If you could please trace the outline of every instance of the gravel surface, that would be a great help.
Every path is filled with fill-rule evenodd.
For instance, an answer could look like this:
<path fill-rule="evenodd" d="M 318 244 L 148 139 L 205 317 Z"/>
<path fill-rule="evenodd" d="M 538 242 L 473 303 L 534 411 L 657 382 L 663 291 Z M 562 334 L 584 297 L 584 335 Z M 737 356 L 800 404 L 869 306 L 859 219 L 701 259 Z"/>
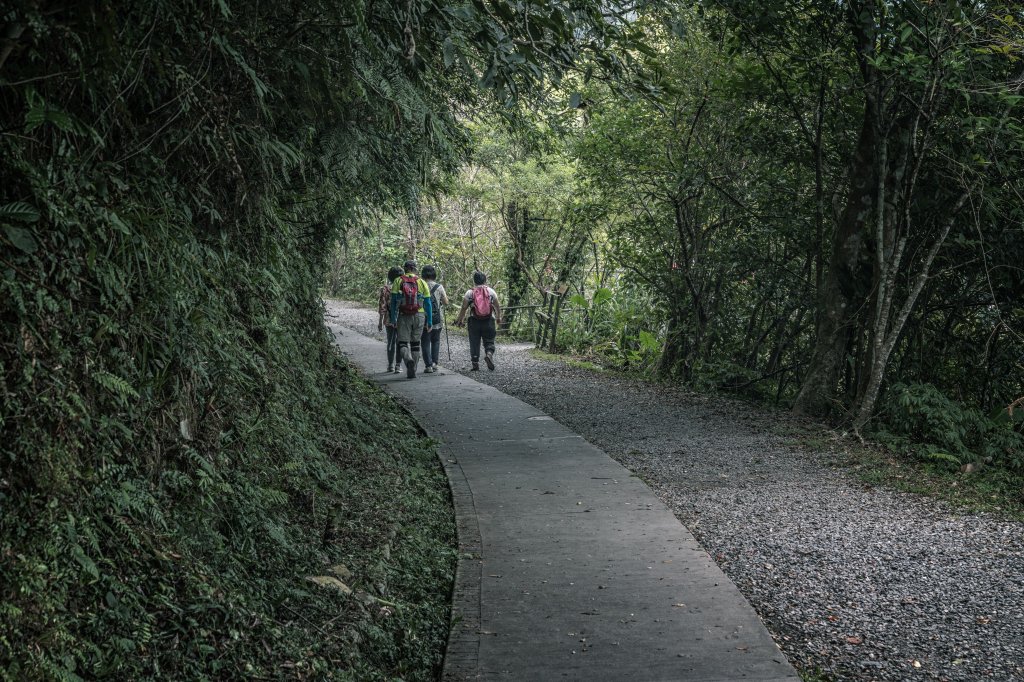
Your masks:
<path fill-rule="evenodd" d="M 831 453 L 806 451 L 787 445 L 776 424 L 791 417 L 734 402 L 534 358 L 528 353 L 533 344 L 498 344 L 496 371 L 469 372 L 468 340 L 451 330 L 451 363 L 442 345 L 441 365 L 474 377 L 547 412 L 642 477 L 696 537 L 750 601 L 789 659 L 812 679 L 857 680 L 1024 680 L 1024 524 L 959 512 L 935 501 L 879 488 L 869 488 L 834 465 Z M 378 339 L 375 310 L 329 300 L 329 319 Z"/>

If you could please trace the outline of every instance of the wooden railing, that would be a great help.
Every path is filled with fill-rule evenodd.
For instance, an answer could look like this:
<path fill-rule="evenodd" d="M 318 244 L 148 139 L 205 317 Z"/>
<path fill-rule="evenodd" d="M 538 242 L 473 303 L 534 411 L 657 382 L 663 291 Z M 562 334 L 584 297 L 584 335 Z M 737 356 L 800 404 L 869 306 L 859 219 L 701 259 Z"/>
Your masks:
<path fill-rule="evenodd" d="M 556 338 L 559 319 L 561 314 L 576 311 L 569 308 L 562 308 L 568 286 L 564 284 L 560 284 L 554 288 L 544 292 L 544 303 L 504 307 L 503 312 L 526 310 L 529 316 L 528 325 L 537 348 L 546 348 L 553 353 L 556 349 Z M 508 334 L 512 331 L 510 325 L 502 325 L 498 333 Z"/>

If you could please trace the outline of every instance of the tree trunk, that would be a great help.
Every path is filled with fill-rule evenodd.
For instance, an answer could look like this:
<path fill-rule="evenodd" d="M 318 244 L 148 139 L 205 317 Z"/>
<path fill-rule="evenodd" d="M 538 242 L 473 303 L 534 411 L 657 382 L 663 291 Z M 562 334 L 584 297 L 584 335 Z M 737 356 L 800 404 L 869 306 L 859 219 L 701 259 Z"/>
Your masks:
<path fill-rule="evenodd" d="M 504 219 L 507 231 L 512 239 L 506 261 L 506 271 L 508 295 L 503 321 L 505 328 L 511 328 L 517 312 L 516 307 L 521 305 L 525 299 L 529 286 L 529 279 L 526 267 L 530 260 L 530 248 L 529 235 L 531 224 L 528 212 L 524 206 L 520 211 L 519 201 L 511 200 L 504 208 Z"/>
<path fill-rule="evenodd" d="M 819 295 L 815 344 L 807 371 L 793 407 L 798 414 L 821 416 L 831 413 L 836 402 L 839 376 L 845 364 L 851 332 L 855 327 L 859 310 L 865 301 L 864 270 L 862 259 L 865 225 L 872 219 L 877 185 L 874 157 L 878 142 L 873 105 L 871 101 L 866 103 L 856 150 L 850 166 L 850 181 L 843 213 L 833 231 L 831 260 L 828 266 L 825 288 Z"/>

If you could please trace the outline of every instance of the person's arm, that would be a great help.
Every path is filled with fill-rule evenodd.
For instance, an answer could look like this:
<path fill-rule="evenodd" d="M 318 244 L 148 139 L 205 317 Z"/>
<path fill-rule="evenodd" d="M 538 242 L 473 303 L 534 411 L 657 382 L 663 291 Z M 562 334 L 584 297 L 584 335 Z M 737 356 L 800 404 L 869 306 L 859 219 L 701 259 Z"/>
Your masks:
<path fill-rule="evenodd" d="M 502 323 L 502 314 L 500 305 L 497 297 L 495 294 L 494 298 L 493 305 L 495 312 L 496 324 L 501 325 Z"/>
<path fill-rule="evenodd" d="M 458 327 L 461 327 L 463 324 L 465 314 L 470 304 L 470 301 L 464 299 L 456 319 L 453 324 Z"/>

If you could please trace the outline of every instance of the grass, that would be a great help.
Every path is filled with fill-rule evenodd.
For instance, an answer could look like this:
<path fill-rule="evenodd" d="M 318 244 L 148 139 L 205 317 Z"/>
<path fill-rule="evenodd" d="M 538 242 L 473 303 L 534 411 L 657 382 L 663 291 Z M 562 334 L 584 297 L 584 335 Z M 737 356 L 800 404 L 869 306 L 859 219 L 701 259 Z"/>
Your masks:
<path fill-rule="evenodd" d="M 836 433 L 821 425 L 809 424 L 783 423 L 776 428 L 776 432 L 790 439 L 788 444 L 817 452 L 827 452 L 833 455 L 833 463 L 850 471 L 865 485 L 890 488 L 939 500 L 965 512 L 991 513 L 1015 520 L 1024 520 L 1024 479 L 1005 470 L 988 467 L 983 467 L 970 472 L 962 472 L 937 463 L 924 462 L 874 442 L 860 442 L 850 435 Z"/>
<path fill-rule="evenodd" d="M 569 356 L 554 354 L 535 348 L 529 351 L 531 357 L 542 361 L 559 362 L 567 366 L 596 372 L 603 373 L 609 373 L 611 370 L 589 361 Z"/>

